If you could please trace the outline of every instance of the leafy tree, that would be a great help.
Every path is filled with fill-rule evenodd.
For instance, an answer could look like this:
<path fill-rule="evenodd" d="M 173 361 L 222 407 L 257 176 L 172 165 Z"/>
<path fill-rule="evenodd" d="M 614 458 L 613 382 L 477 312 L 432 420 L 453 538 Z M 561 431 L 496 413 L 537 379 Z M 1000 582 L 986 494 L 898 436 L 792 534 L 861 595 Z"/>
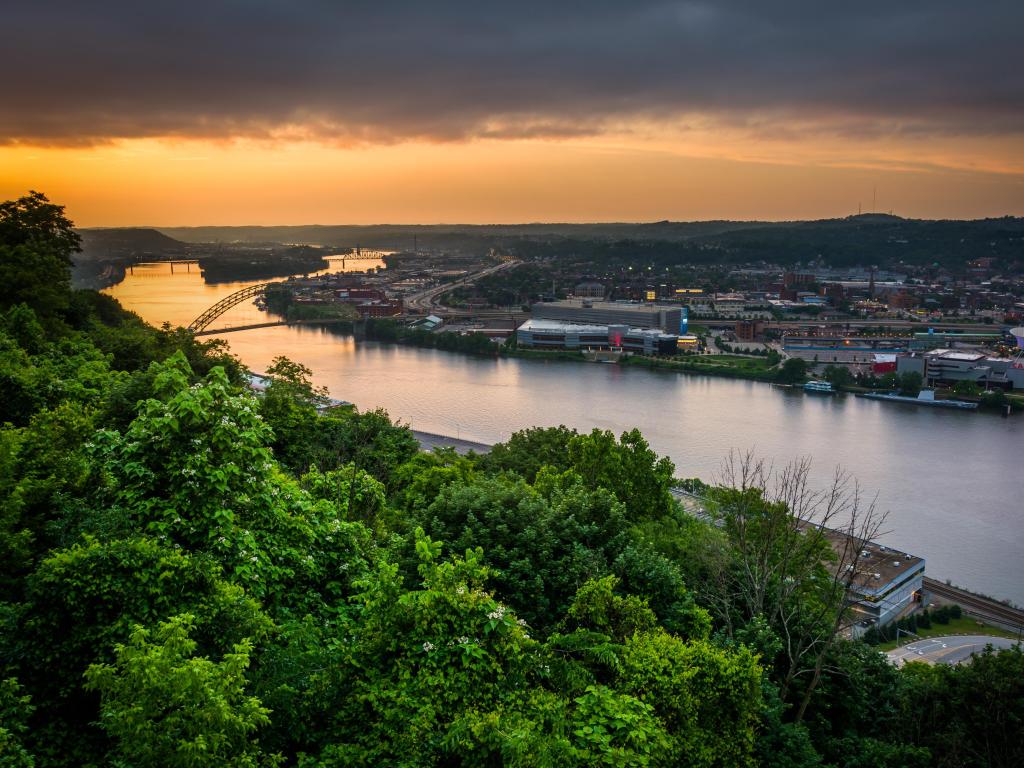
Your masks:
<path fill-rule="evenodd" d="M 561 538 L 554 528 L 554 515 L 546 500 L 520 479 L 482 478 L 470 484 L 446 486 L 418 521 L 431 536 L 457 552 L 481 546 L 483 561 L 488 565 L 493 586 L 532 626 L 545 627 L 564 609 L 580 584 L 608 568 L 607 560 L 599 550 L 586 546 L 593 541 L 593 532 L 581 530 L 580 520 L 571 530 L 563 530 L 572 538 Z M 603 498 L 603 511 L 613 515 L 622 513 Z"/>
<path fill-rule="evenodd" d="M 847 388 L 855 383 L 855 379 L 848 366 L 840 366 L 830 365 L 825 367 L 823 374 L 824 379 L 830 382 L 836 390 L 841 390 Z"/>
<path fill-rule="evenodd" d="M 560 634 L 552 635 L 547 645 L 552 657 L 553 681 L 568 691 L 601 683 L 650 705 L 666 731 L 665 751 L 657 764 L 674 765 L 752 765 L 754 734 L 760 707 L 761 671 L 753 654 L 745 649 L 735 652 L 718 648 L 704 639 L 687 641 L 663 631 L 643 598 L 616 595 L 616 578 L 608 577 L 586 583 L 579 591 L 568 612 Z"/>
<path fill-rule="evenodd" d="M 90 666 L 85 675 L 87 689 L 99 691 L 102 697 L 100 724 L 116 743 L 112 758 L 134 766 L 149 767 L 230 766 L 234 768 L 278 764 L 278 760 L 263 754 L 254 735 L 270 722 L 269 713 L 254 696 L 247 695 L 245 674 L 252 652 L 252 642 L 244 639 L 218 661 L 196 655 L 197 642 L 190 638 L 195 618 L 185 613 L 160 624 L 151 641 L 151 632 L 136 624 L 127 642 L 115 645 L 115 662 Z"/>
<path fill-rule="evenodd" d="M 338 598 L 365 565 L 366 529 L 344 520 L 344 512 L 327 501 L 316 502 L 296 482 L 280 473 L 268 449 L 272 431 L 259 415 L 254 396 L 235 393 L 222 369 L 214 368 L 204 382 L 189 386 L 188 364 L 178 352 L 163 365 L 156 365 L 155 390 L 162 398 L 143 402 L 138 416 L 123 435 L 108 431 L 97 436 L 96 454 L 109 482 L 97 495 L 113 510 L 122 510 L 129 524 L 189 551 L 207 553 L 223 566 L 227 576 L 278 612 L 322 611 Z M 342 579 L 331 569 L 350 557 L 353 570 Z"/>
<path fill-rule="evenodd" d="M 489 471 L 511 471 L 532 483 L 540 470 L 544 467 L 552 467 L 564 471 L 571 467 L 568 457 L 568 447 L 572 438 L 578 436 L 578 431 L 562 426 L 546 428 L 535 427 L 513 433 L 507 442 L 496 444 L 480 461 L 482 468 Z"/>
<path fill-rule="evenodd" d="M 919 393 L 922 387 L 923 381 L 921 374 L 914 372 L 908 372 L 898 376 L 898 388 L 901 395 L 912 397 L 916 397 Z"/>
<path fill-rule="evenodd" d="M 583 695 L 575 699 L 576 710 L 574 714 L 572 756 L 582 765 L 621 768 L 660 765 L 666 753 L 669 740 L 655 713 L 655 709 L 638 698 L 626 695 L 603 686 L 589 686 Z"/>
<path fill-rule="evenodd" d="M 91 468 L 82 447 L 93 433 L 95 421 L 93 412 L 73 399 L 60 406 L 35 413 L 26 429 L 0 429 L 0 498 L 3 510 L 0 514 L 0 530 L 7 534 L 0 539 L 0 584 L 7 583 L 11 595 L 18 594 L 15 583 L 29 572 L 34 562 L 52 548 L 74 538 L 74 533 L 64 529 L 74 524 L 65 515 L 70 512 L 68 499 L 88 495 Z"/>
<path fill-rule="evenodd" d="M 631 520 L 636 521 L 661 517 L 674 509 L 674 503 L 669 490 L 673 481 L 674 465 L 667 457 L 658 457 L 637 429 L 622 434 L 617 444 L 612 432 L 595 430 L 588 435 L 577 435 L 570 440 L 568 450 L 571 466 L 589 487 L 602 487 L 612 492 L 624 505 Z"/>
<path fill-rule="evenodd" d="M 453 448 L 439 448 L 429 453 L 421 451 L 398 467 L 392 476 L 392 496 L 394 505 L 415 519 L 421 519 L 427 508 L 440 494 L 443 488 L 451 483 L 468 484 L 477 478 L 475 461 L 456 453 Z"/>
<path fill-rule="evenodd" d="M 937 766 L 1008 768 L 1024 764 L 1024 742 L 1020 739 L 1021 725 L 1024 721 L 1024 650 L 1016 646 L 1010 649 L 997 651 L 990 649 L 973 657 L 971 663 L 956 666 L 909 664 L 904 667 L 902 677 L 905 684 L 901 694 L 900 725 L 903 737 L 912 744 L 930 749 Z"/>
<path fill-rule="evenodd" d="M 980 393 L 980 388 L 975 382 L 967 381 L 960 381 L 955 383 L 952 389 L 954 394 L 962 396 L 978 396 Z"/>
<path fill-rule="evenodd" d="M 15 678 L 0 679 L 0 768 L 33 768 L 35 762 L 33 757 L 22 742 L 29 729 L 28 720 L 33 710 L 30 696 L 24 694 L 21 687 Z"/>
<path fill-rule="evenodd" d="M 510 470 L 532 482 L 544 466 L 561 471 L 573 470 L 588 488 L 604 488 L 614 494 L 625 506 L 631 520 L 637 521 L 666 515 L 675 506 L 669 491 L 675 467 L 668 458 L 656 456 L 638 430 L 623 433 L 618 441 L 611 432 L 596 429 L 585 436 L 562 426 L 553 428 L 533 428 L 514 434 L 507 443 L 494 446 L 489 454 L 481 459 L 481 467 L 490 471 Z"/>
<path fill-rule="evenodd" d="M 354 464 L 324 473 L 319 472 L 315 467 L 301 478 L 300 482 L 303 488 L 315 499 L 321 499 L 330 502 L 339 515 L 349 520 L 357 520 L 371 526 L 376 523 L 385 511 L 386 503 L 384 486 L 369 474 L 356 468 Z"/>
<path fill-rule="evenodd" d="M 80 250 L 80 240 L 71 223 L 63 214 L 63 207 L 50 203 L 44 195 L 35 191 L 16 200 L 0 203 L 0 309 L 23 303 L 44 315 L 51 316 L 68 306 L 70 293 L 70 271 L 72 254 Z"/>
<path fill-rule="evenodd" d="M 797 702 L 795 720 L 801 721 L 822 676 L 828 654 L 841 634 L 853 624 L 851 605 L 846 599 L 852 585 L 863 573 L 860 542 L 875 540 L 886 517 L 871 503 L 864 503 L 858 484 L 838 469 L 830 486 L 818 491 L 809 485 L 810 460 L 804 458 L 777 471 L 751 454 L 732 453 L 724 463 L 722 473 L 723 484 L 706 498 L 713 515 L 720 521 L 728 543 L 729 555 L 709 562 L 722 570 L 711 576 L 702 595 L 728 637 L 741 639 L 751 621 L 762 620 L 779 641 L 776 658 L 769 659 L 784 702 Z"/>
<path fill-rule="evenodd" d="M 806 361 L 800 358 L 795 358 L 791 357 L 786 359 L 776 373 L 776 382 L 787 384 L 794 384 L 801 383 L 806 380 L 808 366 Z"/>
<path fill-rule="evenodd" d="M 761 709 L 760 690 L 761 671 L 753 654 L 744 647 L 730 653 L 706 641 L 685 641 L 661 631 L 635 634 L 626 641 L 618 678 L 620 689 L 651 705 L 671 735 L 670 764 L 697 766 L 752 766 L 756 729 Z"/>
<path fill-rule="evenodd" d="M 273 448 L 278 460 L 294 471 L 301 472 L 308 469 L 312 460 L 312 443 L 316 428 L 317 408 L 326 403 L 326 391 L 313 387 L 310 369 L 279 355 L 266 370 L 271 379 L 260 402 L 260 412 L 274 432 Z"/>
<path fill-rule="evenodd" d="M 51 555 L 27 580 L 26 596 L 16 627 L 4 641 L 3 656 L 19 660 L 19 677 L 31 693 L 37 709 L 32 730 L 33 751 L 50 764 L 71 761 L 83 764 L 95 759 L 102 743 L 90 725 L 97 718 L 96 700 L 81 689 L 82 676 L 89 664 L 109 660 L 114 644 L 127 640 L 134 624 L 151 624 L 185 611 L 196 617 L 196 637 L 205 653 L 220 654 L 247 637 L 262 638 L 272 626 L 255 602 L 247 598 L 240 588 L 224 582 L 212 561 L 189 556 L 145 538 L 103 543 L 91 540 Z"/>
<path fill-rule="evenodd" d="M 632 539 L 623 505 L 604 488 L 588 489 L 574 472 L 559 473 L 551 468 L 540 471 L 533 488 L 520 479 L 508 477 L 480 478 L 467 483 L 446 485 L 424 513 L 414 518 L 428 533 L 456 551 L 482 546 L 483 558 L 491 570 L 491 583 L 516 611 L 543 635 L 550 631 L 585 581 L 614 573 L 622 578 L 627 591 L 648 598 L 662 620 L 674 630 L 698 636 L 707 630 L 707 615 L 695 606 L 675 566 L 651 548 Z"/>
<path fill-rule="evenodd" d="M 339 702 L 337 718 L 329 736 L 330 744 L 320 755 L 318 765 L 389 764 L 429 766 L 486 749 L 472 738 L 472 729 L 459 721 L 468 713 L 489 713 L 519 696 L 528 683 L 529 663 L 526 653 L 532 643 L 512 612 L 482 589 L 488 573 L 480 561 L 480 552 L 468 552 L 466 558 L 438 563 L 439 546 L 424 538 L 418 538 L 416 546 L 421 562 L 422 588 L 405 592 L 396 568 L 387 564 L 365 582 L 362 627 L 354 640 L 346 666 L 351 672 L 350 693 Z"/>

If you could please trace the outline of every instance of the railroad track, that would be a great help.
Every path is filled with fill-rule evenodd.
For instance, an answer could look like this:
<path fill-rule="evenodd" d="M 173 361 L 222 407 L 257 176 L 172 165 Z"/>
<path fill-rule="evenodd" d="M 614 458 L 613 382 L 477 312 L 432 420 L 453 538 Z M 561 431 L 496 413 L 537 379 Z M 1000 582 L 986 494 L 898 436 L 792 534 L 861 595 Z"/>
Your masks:
<path fill-rule="evenodd" d="M 959 588 L 948 585 L 926 576 L 923 581 L 925 590 L 933 594 L 940 599 L 958 604 L 968 614 L 991 622 L 1012 630 L 1018 630 L 1024 626 L 1024 610 L 1009 606 L 992 599 L 976 595 Z"/>

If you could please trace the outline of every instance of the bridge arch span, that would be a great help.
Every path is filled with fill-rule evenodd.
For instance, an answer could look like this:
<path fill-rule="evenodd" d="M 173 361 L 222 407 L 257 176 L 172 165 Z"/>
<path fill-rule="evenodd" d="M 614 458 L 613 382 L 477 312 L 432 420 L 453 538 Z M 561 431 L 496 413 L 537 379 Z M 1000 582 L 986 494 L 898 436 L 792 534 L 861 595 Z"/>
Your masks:
<path fill-rule="evenodd" d="M 211 323 L 227 311 L 249 299 L 265 294 L 267 288 L 275 283 L 268 282 L 252 285 L 237 291 L 225 297 L 206 310 L 188 326 L 188 330 L 194 333 L 205 331 Z"/>

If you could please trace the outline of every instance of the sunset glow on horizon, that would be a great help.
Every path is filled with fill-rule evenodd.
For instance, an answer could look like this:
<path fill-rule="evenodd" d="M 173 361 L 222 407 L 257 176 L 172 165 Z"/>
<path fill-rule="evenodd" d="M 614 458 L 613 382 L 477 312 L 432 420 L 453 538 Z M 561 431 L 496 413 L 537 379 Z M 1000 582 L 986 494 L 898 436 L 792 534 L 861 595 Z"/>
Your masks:
<path fill-rule="evenodd" d="M 821 10 L 811 18 L 796 0 L 769 11 L 746 3 L 593 4 L 583 22 L 578 10 L 525 5 L 518 14 L 476 8 L 407 6 L 400 16 L 368 10 L 262 4 L 241 15 L 230 1 L 179 18 L 173 5 L 125 6 L 100 17 L 70 3 L 48 21 L 46 50 L 32 39 L 44 23 L 38 10 L 19 8 L 9 18 L 10 42 L 0 53 L 8 72 L 28 55 L 40 65 L 0 86 L 0 197 L 13 198 L 35 188 L 63 204 L 79 226 L 358 223 L 478 223 L 827 218 L 874 210 L 921 218 L 975 218 L 1024 214 L 1024 122 L 1017 42 L 1011 33 L 1014 5 L 995 2 L 991 13 L 968 18 L 950 1 L 905 11 Z"/>
<path fill-rule="evenodd" d="M 658 141 L 630 141 L 628 136 L 554 140 L 498 139 L 443 143 L 413 142 L 345 148 L 315 142 L 234 140 L 134 139 L 92 147 L 0 147 L 0 196 L 10 198 L 38 188 L 62 203 L 80 226 L 170 226 L 338 223 L 481 223 L 752 219 L 771 220 L 827 218 L 871 210 L 873 196 L 876 210 L 923 218 L 973 218 L 1024 214 L 1024 149 L 1014 156 L 981 151 L 970 163 L 962 163 L 963 153 L 950 162 L 939 144 L 928 153 L 903 147 L 871 146 L 858 153 L 827 143 L 751 142 L 743 145 Z"/>

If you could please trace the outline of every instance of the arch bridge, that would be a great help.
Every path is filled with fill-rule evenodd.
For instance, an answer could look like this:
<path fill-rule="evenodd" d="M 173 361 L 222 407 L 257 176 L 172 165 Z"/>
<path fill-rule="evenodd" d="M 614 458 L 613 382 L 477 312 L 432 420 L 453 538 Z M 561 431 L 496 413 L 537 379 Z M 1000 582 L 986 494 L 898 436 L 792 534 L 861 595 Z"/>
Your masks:
<path fill-rule="evenodd" d="M 247 300 L 264 294 L 268 287 L 278 283 L 272 282 L 267 282 L 246 287 L 222 299 L 205 311 L 188 326 L 188 330 L 196 334 L 204 333 L 211 323 L 227 311 Z M 350 253 L 327 257 L 328 260 L 339 260 L 343 263 L 347 260 L 374 260 L 381 259 L 389 253 L 365 248 L 356 245 Z"/>
<path fill-rule="evenodd" d="M 252 285 L 237 291 L 223 298 L 205 311 L 188 326 L 188 330 L 195 334 L 205 331 L 213 321 L 232 308 L 248 300 L 264 294 L 269 286 L 276 284 L 268 282 Z"/>

